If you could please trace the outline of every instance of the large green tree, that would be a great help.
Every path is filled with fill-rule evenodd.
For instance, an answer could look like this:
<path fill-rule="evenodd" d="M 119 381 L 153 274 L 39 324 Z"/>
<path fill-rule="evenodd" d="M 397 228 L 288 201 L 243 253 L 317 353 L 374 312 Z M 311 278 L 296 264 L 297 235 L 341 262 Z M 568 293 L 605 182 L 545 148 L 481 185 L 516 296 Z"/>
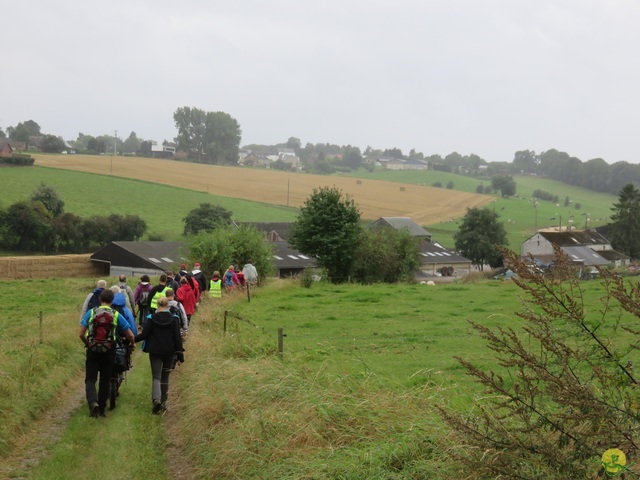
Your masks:
<path fill-rule="evenodd" d="M 330 280 L 335 283 L 341 283 L 347 280 L 357 252 L 360 233 L 360 213 L 353 199 L 337 188 L 324 187 L 314 190 L 311 196 L 307 198 L 291 228 L 291 235 L 289 242 L 297 249 L 302 252 L 316 257 L 319 265 L 326 270 Z"/>
<path fill-rule="evenodd" d="M 45 135 L 40 144 L 41 150 L 48 153 L 60 153 L 66 149 L 66 144 L 64 140 L 60 137 L 55 135 L 49 134 Z"/>
<path fill-rule="evenodd" d="M 139 139 L 134 131 L 132 131 L 127 139 L 123 141 L 122 149 L 123 153 L 137 153 L 140 148 L 141 142 L 143 141 Z"/>
<path fill-rule="evenodd" d="M 211 231 L 201 231 L 197 234 L 189 236 L 186 241 L 189 253 L 189 258 L 192 263 L 197 262 L 201 264 L 201 268 L 207 275 L 211 275 L 216 269 L 222 274 L 230 264 L 236 264 L 241 268 L 250 258 L 260 275 L 271 275 L 274 270 L 272 245 L 266 238 L 263 232 L 259 231 L 253 227 L 242 226 L 238 229 L 234 229 L 228 226 L 222 226 Z"/>
<path fill-rule="evenodd" d="M 206 112 L 197 108 L 183 107 L 176 110 L 173 117 L 178 130 L 178 134 L 175 140 L 179 149 L 188 152 L 189 156 L 205 163 L 214 164 L 237 164 L 241 134 L 241 130 L 237 121 L 226 112 Z"/>
<path fill-rule="evenodd" d="M 40 201 L 54 218 L 63 213 L 65 203 L 59 196 L 54 188 L 42 182 L 32 193 L 30 197 L 31 202 L 35 202 Z"/>
<path fill-rule="evenodd" d="M 516 183 L 512 176 L 506 175 L 495 175 L 491 180 L 491 185 L 494 190 L 501 192 L 502 197 L 508 196 L 512 196 L 516 194 Z"/>
<path fill-rule="evenodd" d="M 455 248 L 481 270 L 488 264 L 492 269 L 502 265 L 502 255 L 498 247 L 506 247 L 508 244 L 506 232 L 503 223 L 498 220 L 499 216 L 494 212 L 485 208 L 470 208 L 467 212 L 459 229 L 454 236 Z"/>
<path fill-rule="evenodd" d="M 397 230 L 393 228 L 381 228 L 377 229 L 363 229 L 351 273 L 353 281 L 368 284 L 381 282 L 390 283 L 401 281 L 412 281 L 419 266 L 419 240 L 410 233 L 408 229 Z"/>
<path fill-rule="evenodd" d="M 185 236 L 199 233 L 201 231 L 212 231 L 217 228 L 229 226 L 232 222 L 231 218 L 233 213 L 225 208 L 218 205 L 213 205 L 209 203 L 201 203 L 198 208 L 191 210 L 183 220 L 185 224 L 183 233 Z"/>
<path fill-rule="evenodd" d="M 36 122 L 32 120 L 27 121 L 18 123 L 15 127 L 8 127 L 7 132 L 12 140 L 15 140 L 27 143 L 29 142 L 29 137 L 33 136 L 37 136 L 41 134 L 41 130 L 40 126 Z"/>
<path fill-rule="evenodd" d="M 53 242 L 51 219 L 51 215 L 46 208 L 41 202 L 28 202 L 23 201 L 12 204 L 7 210 L 4 219 L 6 228 L 3 242 L 7 248 L 12 249 L 26 251 L 47 251 L 49 247 Z"/>
<path fill-rule="evenodd" d="M 613 205 L 611 218 L 612 222 L 611 229 L 610 240 L 614 249 L 626 254 L 635 259 L 639 258 L 640 254 L 640 192 L 634 185 L 629 183 L 623 187 L 619 194 L 618 202 Z"/>

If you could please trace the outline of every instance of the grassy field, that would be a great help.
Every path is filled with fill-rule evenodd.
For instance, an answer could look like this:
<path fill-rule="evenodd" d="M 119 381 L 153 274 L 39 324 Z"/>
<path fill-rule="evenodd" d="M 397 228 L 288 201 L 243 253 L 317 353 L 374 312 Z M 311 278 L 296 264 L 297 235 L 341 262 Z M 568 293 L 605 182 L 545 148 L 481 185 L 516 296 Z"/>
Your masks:
<path fill-rule="evenodd" d="M 185 214 L 203 202 L 218 204 L 232 211 L 235 221 L 293 221 L 298 213 L 298 207 L 314 187 L 335 185 L 354 195 L 365 219 L 376 219 L 384 215 L 410 216 L 429 230 L 436 240 L 449 247 L 454 247 L 453 237 L 468 206 L 487 206 L 497 212 L 505 226 L 511 248 L 518 250 L 521 243 L 539 228 L 569 224 L 579 228 L 605 225 L 617 196 L 598 193 L 537 177 L 515 177 L 519 197 L 507 199 L 491 196 L 473 194 L 480 180 L 444 172 L 359 171 L 352 176 L 319 176 L 262 170 L 212 166 L 114 156 L 114 175 L 109 177 L 110 156 L 61 156 L 38 156 L 38 164 L 55 166 L 57 168 L 5 169 L 6 187 L 0 193 L 0 204 L 5 206 L 27 196 L 43 181 L 54 186 L 67 204 L 67 210 L 82 216 L 90 215 L 97 211 L 122 213 L 124 204 L 127 211 L 141 216 L 149 225 L 149 233 L 170 240 L 179 239 Z M 536 209 L 530 197 L 537 188 L 559 197 L 560 205 L 540 200 Z M 146 162 L 159 162 L 172 172 L 163 178 L 158 170 L 158 178 L 148 177 L 145 172 L 156 171 Z M 425 187 L 438 180 L 444 185 L 451 181 L 455 190 Z M 115 174 L 147 178 L 149 182 L 121 178 Z M 155 215 L 158 202 L 165 206 L 164 215 Z M 365 191 L 375 192 L 372 198 L 359 195 Z M 564 207 L 564 199 L 568 196 L 572 202 L 570 207 Z M 96 171 L 97 176 L 80 171 Z M 572 206 L 577 203 L 581 204 L 579 211 Z M 168 186 L 171 181 L 179 187 Z M 156 179 L 160 184 L 148 183 Z M 96 190 L 105 193 L 96 196 Z M 168 203 L 167 198 L 177 200 Z M 79 169 L 73 171 L 60 168 Z"/>
<path fill-rule="evenodd" d="M 468 207 L 486 205 L 493 198 L 475 193 L 440 189 L 414 184 L 402 184 L 373 180 L 364 181 L 345 177 L 314 175 L 271 170 L 209 165 L 136 157 L 117 157 L 70 155 L 39 155 L 34 155 L 37 165 L 122 177 L 127 178 L 142 178 L 148 181 L 180 187 L 238 199 L 242 199 L 280 206 L 300 207 L 311 194 L 314 188 L 335 186 L 354 198 L 364 219 L 374 220 L 382 216 L 411 216 L 417 223 L 425 224 L 463 215 Z"/>
<path fill-rule="evenodd" d="M 601 226 L 608 223 L 611 208 L 617 200 L 617 196 L 609 194 L 595 192 L 552 180 L 529 176 L 514 176 L 517 187 L 517 198 L 501 198 L 496 195 L 488 206 L 498 214 L 507 231 L 509 244 L 512 249 L 518 250 L 521 243 L 535 233 L 536 229 L 571 225 L 578 229 Z M 451 173 L 432 171 L 422 171 L 410 172 L 377 170 L 371 174 L 362 169 L 353 175 L 364 178 L 430 185 L 437 181 L 445 185 L 452 181 L 455 189 L 474 193 L 479 184 L 490 185 L 490 181 L 484 181 Z M 449 247 L 454 246 L 453 237 L 459 228 L 460 217 L 453 217 L 441 222 L 431 222 L 426 224 L 428 229 L 438 241 Z M 538 201 L 537 209 L 532 201 L 533 192 L 538 189 L 559 197 L 559 204 L 546 201 Z M 564 206 L 565 197 L 569 197 L 571 203 L 568 207 Z M 575 209 L 575 204 L 580 204 L 580 209 Z"/>
<path fill-rule="evenodd" d="M 41 438 L 42 447 L 51 452 L 34 468 L 22 465 L 10 470 L 22 432 L 29 432 L 33 420 L 43 415 L 67 380 L 83 371 L 83 349 L 77 337 L 79 305 L 96 280 L 2 281 L 0 285 L 8 301 L 2 306 L 12 311 L 0 333 L 0 476 L 21 475 L 42 480 L 93 478 L 172 478 L 181 457 L 189 478 L 350 478 L 354 479 L 457 478 L 441 461 L 447 456 L 447 430 L 433 408 L 438 403 L 465 409 L 479 390 L 453 357 L 458 354 L 485 368 L 498 368 L 491 352 L 467 323 L 468 318 L 489 326 L 509 326 L 519 329 L 520 321 L 514 312 L 521 309 L 519 291 L 511 282 L 487 281 L 436 285 L 334 285 L 319 283 L 306 290 L 293 281 L 273 280 L 253 292 L 250 303 L 242 295 L 224 298 L 220 305 L 206 302 L 195 316 L 187 345 L 186 362 L 172 377 L 170 415 L 164 422 L 150 415 L 150 377 L 146 356 L 140 353 L 124 387 L 119 406 L 105 421 L 88 419 L 85 401 L 79 402 L 57 443 Z M 74 458 L 85 458 L 96 433 L 104 436 L 125 465 L 112 476 L 105 476 L 106 460 L 91 456 L 93 468 L 68 468 Z M 597 316 L 598 282 L 584 282 L 588 312 Z M 284 355 L 278 356 L 277 329 L 284 328 Z M 43 339 L 40 343 L 39 310 L 44 310 Z M 227 328 L 223 331 L 226 310 Z"/>
<path fill-rule="evenodd" d="M 239 221 L 293 221 L 299 210 L 258 202 L 224 197 L 190 189 L 123 178 L 36 166 L 32 168 L 3 168 L 4 185 L 0 192 L 0 205 L 4 207 L 21 200 L 27 200 L 30 194 L 43 182 L 53 187 L 61 198 L 65 201 L 65 210 L 83 217 L 94 215 L 107 215 L 114 213 L 138 215 L 148 223 L 148 234 L 158 235 L 167 240 L 179 240 L 184 226 L 183 219 L 191 209 L 197 208 L 200 203 L 210 203 L 219 205 L 233 212 L 232 219 Z"/>

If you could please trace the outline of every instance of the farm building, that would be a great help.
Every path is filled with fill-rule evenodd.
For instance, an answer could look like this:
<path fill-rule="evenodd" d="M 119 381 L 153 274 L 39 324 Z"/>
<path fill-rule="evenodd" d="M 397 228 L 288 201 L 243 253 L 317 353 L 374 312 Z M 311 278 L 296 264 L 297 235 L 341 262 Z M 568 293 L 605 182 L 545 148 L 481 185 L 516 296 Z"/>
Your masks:
<path fill-rule="evenodd" d="M 471 261 L 444 247 L 437 242 L 431 243 L 423 242 L 419 253 L 421 258 L 420 273 L 425 275 L 460 276 L 466 276 L 471 270 Z"/>
<path fill-rule="evenodd" d="M 258 230 L 263 231 L 266 235 L 268 241 L 272 242 L 283 241 L 287 241 L 289 237 L 289 233 L 291 222 L 232 222 L 237 227 L 242 225 L 256 228 Z"/>
<path fill-rule="evenodd" d="M 379 228 L 390 227 L 397 230 L 406 229 L 415 237 L 427 242 L 431 242 L 433 236 L 429 232 L 408 217 L 381 217 L 371 224 L 370 228 L 374 229 Z"/>
<path fill-rule="evenodd" d="M 594 230 L 565 230 L 561 231 L 551 230 L 541 230 L 522 243 L 522 256 L 532 255 L 534 259 L 548 265 L 556 258 L 553 248 L 554 244 L 558 246 L 575 262 L 582 267 L 614 266 L 623 266 L 629 264 L 629 257 L 614 250 L 608 240 L 601 234 Z"/>
<path fill-rule="evenodd" d="M 4 139 L 0 140 L 0 157 L 7 158 L 11 157 L 13 153 L 13 149 L 10 144 L 8 140 Z"/>
<path fill-rule="evenodd" d="M 102 272 L 104 275 L 115 276 L 122 274 L 129 276 L 138 277 L 143 274 L 157 276 L 167 271 L 177 272 L 181 263 L 187 261 L 188 253 L 185 246 L 180 242 L 157 242 L 144 241 L 140 242 L 113 242 L 94 253 L 90 258 L 94 262 L 104 264 Z M 308 268 L 313 268 L 317 265 L 315 259 L 302 255 L 282 240 L 271 242 L 274 247 L 273 258 L 277 276 L 282 277 L 294 276 L 303 273 Z M 206 272 L 207 275 L 213 272 Z"/>
<path fill-rule="evenodd" d="M 406 229 L 414 236 L 421 240 L 419 250 L 421 262 L 419 276 L 432 276 L 436 275 L 449 276 L 462 276 L 468 274 L 471 269 L 471 261 L 442 246 L 438 243 L 433 241 L 431 233 L 426 230 L 408 217 L 381 217 L 370 225 L 370 228 L 393 228 L 397 230 Z"/>
<path fill-rule="evenodd" d="M 313 269 L 317 267 L 317 262 L 313 257 L 307 256 L 302 254 L 293 248 L 287 241 L 288 241 L 291 222 L 233 222 L 236 227 L 244 225 L 253 227 L 263 232 L 274 247 L 274 262 L 277 272 L 277 276 L 283 278 L 302 274 L 308 269 Z"/>
<path fill-rule="evenodd" d="M 274 241 L 270 243 L 274 246 L 274 256 L 277 272 L 277 276 L 281 278 L 294 277 L 302 274 L 308 269 L 313 269 L 317 267 L 317 263 L 315 259 L 309 256 L 304 255 L 294 249 L 285 241 Z"/>
<path fill-rule="evenodd" d="M 159 275 L 167 271 L 178 271 L 181 263 L 186 259 L 187 255 L 182 252 L 183 247 L 181 242 L 146 241 L 113 242 L 94 253 L 91 257 L 91 261 L 103 263 L 105 275 L 116 276 L 121 274 L 137 277 L 143 274 L 154 275 Z"/>
<path fill-rule="evenodd" d="M 176 152 L 176 148 L 172 146 L 162 145 L 151 145 L 151 156 L 155 158 L 173 158 Z"/>

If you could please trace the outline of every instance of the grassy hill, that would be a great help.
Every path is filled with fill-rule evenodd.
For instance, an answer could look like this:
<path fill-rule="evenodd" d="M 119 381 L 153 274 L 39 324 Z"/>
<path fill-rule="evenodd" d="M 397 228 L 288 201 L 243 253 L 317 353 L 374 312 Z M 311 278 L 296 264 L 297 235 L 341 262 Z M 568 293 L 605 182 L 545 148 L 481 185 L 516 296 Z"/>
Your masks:
<path fill-rule="evenodd" d="M 53 187 L 65 203 L 65 211 L 84 217 L 95 215 L 107 215 L 114 213 L 138 215 L 148 223 L 148 234 L 159 235 L 166 240 L 179 240 L 184 226 L 183 219 L 189 211 L 206 202 L 219 205 L 233 212 L 232 219 L 240 221 L 294 221 L 298 209 L 290 208 L 208 194 L 209 193 L 142 181 L 102 175 L 35 166 L 31 168 L 3 168 L 3 187 L 0 191 L 0 206 L 5 208 L 15 202 L 28 199 L 31 193 L 43 182 Z"/>
<path fill-rule="evenodd" d="M 38 166 L 31 168 L 3 168 L 4 187 L 0 192 L 0 205 L 5 207 L 14 202 L 25 199 L 42 181 L 53 186 L 66 203 L 66 210 L 84 217 L 94 214 L 129 213 L 140 215 L 149 225 L 148 233 L 170 240 L 178 239 L 182 231 L 183 219 L 189 211 L 204 202 L 218 204 L 233 212 L 233 219 L 240 221 L 294 221 L 299 207 L 288 207 L 269 204 L 275 200 L 265 197 L 264 203 L 211 194 L 205 191 L 110 176 L 107 171 L 101 174 Z M 522 241 L 532 235 L 536 228 L 571 224 L 579 228 L 605 225 L 617 196 L 594 192 L 555 181 L 536 177 L 515 177 L 518 197 L 505 199 L 495 196 L 488 197 L 489 205 L 500 217 L 506 228 L 510 247 L 517 251 Z M 376 171 L 371 173 L 361 169 L 349 177 L 363 179 L 364 186 L 371 180 L 424 186 L 439 182 L 445 185 L 452 181 L 455 191 L 472 193 L 480 183 L 487 185 L 491 182 L 445 172 L 429 171 Z M 438 241 L 449 247 L 454 247 L 453 237 L 463 216 L 459 214 L 439 221 L 422 223 Z M 398 214 L 400 210 L 386 211 L 383 204 L 400 203 L 406 192 L 391 188 L 392 194 L 381 195 L 381 204 L 376 208 L 369 208 L 373 217 Z M 559 204 L 541 200 L 534 208 L 531 198 L 537 188 L 559 197 Z M 438 193 L 449 195 L 456 192 L 444 189 L 430 189 L 430 194 L 420 198 L 423 205 L 439 202 Z M 414 217 L 415 206 L 407 206 L 402 215 Z M 246 169 L 226 167 L 225 171 L 246 172 Z M 344 176 L 326 177 L 327 185 L 339 178 Z M 567 208 L 563 205 L 567 195 L 572 202 Z M 292 174 L 296 180 L 307 177 L 302 174 Z M 299 194 L 296 206 L 305 198 Z M 267 171 L 258 171 L 258 175 L 266 175 Z M 225 192 L 220 188 L 215 188 L 215 192 Z M 140 171 L 139 176 L 144 177 L 144 171 Z M 580 203 L 580 210 L 574 207 Z"/>
<path fill-rule="evenodd" d="M 506 228 L 510 247 L 517 251 L 522 241 L 531 236 L 537 228 L 572 225 L 582 230 L 587 224 L 590 228 L 607 224 L 612 205 L 617 201 L 617 196 L 593 191 L 569 185 L 553 180 L 529 176 L 513 176 L 517 186 L 517 197 L 504 199 L 496 195 L 494 201 L 488 206 L 498 213 Z M 373 179 L 425 185 L 432 185 L 435 181 L 445 185 L 452 181 L 455 190 L 470 192 L 475 190 L 479 184 L 490 185 L 490 180 L 481 180 L 451 173 L 435 171 L 391 171 L 377 170 L 371 174 L 362 168 L 354 176 Z M 453 246 L 453 236 L 458 229 L 460 218 L 453 218 L 448 221 L 429 224 L 425 226 L 438 241 L 449 247 Z M 546 201 L 538 201 L 537 210 L 532 202 L 533 192 L 538 189 L 559 197 L 559 204 Z M 572 201 L 568 207 L 564 206 L 565 196 Z M 580 204 L 580 209 L 575 208 L 575 204 Z"/>

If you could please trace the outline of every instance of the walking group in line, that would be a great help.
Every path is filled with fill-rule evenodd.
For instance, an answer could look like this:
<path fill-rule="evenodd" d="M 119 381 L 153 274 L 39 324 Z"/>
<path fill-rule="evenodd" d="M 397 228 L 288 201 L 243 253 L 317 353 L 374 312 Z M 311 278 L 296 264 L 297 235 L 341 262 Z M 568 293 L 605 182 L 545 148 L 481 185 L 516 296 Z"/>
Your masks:
<path fill-rule="evenodd" d="M 142 351 L 149 354 L 152 378 L 152 413 L 159 414 L 166 412 L 170 372 L 184 361 L 184 342 L 187 337 L 191 320 L 206 291 L 214 301 L 221 298 L 224 291 L 229 293 L 258 284 L 258 274 L 250 259 L 241 271 L 238 266 L 231 265 L 222 277 L 216 270 L 208 283 L 199 263 L 195 263 L 192 270 L 188 272 L 186 264 L 182 264 L 179 273 L 167 272 L 159 276 L 158 285 L 152 286 L 149 275 L 143 274 L 134 291 L 127 283 L 126 275 L 119 275 L 119 283 L 108 289 L 106 280 L 99 280 L 95 289 L 87 295 L 82 307 L 79 336 L 86 348 L 85 381 L 87 403 L 91 417 L 105 417 L 108 400 L 118 394 L 119 383 L 112 380 L 122 374 L 117 365 L 125 364 L 125 371 L 130 364 L 130 357 L 137 342 L 142 342 Z M 119 358 L 121 352 L 125 352 L 126 359 Z"/>

